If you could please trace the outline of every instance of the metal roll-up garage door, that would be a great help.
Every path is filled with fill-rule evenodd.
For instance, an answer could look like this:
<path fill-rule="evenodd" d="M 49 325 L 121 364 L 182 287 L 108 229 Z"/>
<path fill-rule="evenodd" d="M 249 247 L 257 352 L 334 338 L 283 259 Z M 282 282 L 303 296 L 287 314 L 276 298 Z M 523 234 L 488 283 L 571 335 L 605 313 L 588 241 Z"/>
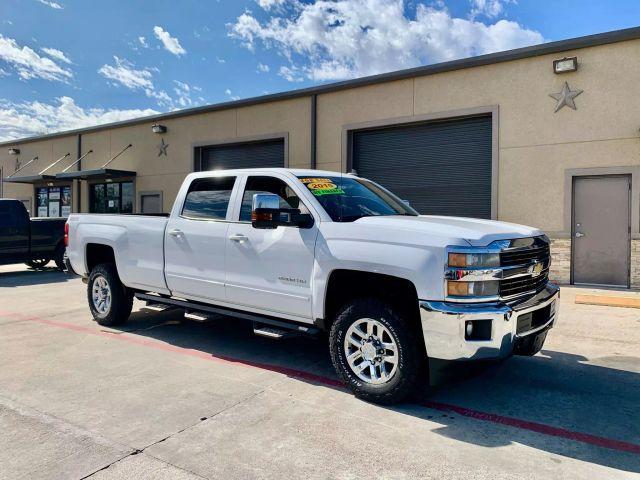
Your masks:
<path fill-rule="evenodd" d="M 196 169 L 203 170 L 247 168 L 276 167 L 284 167 L 285 163 L 285 151 L 284 138 L 274 140 L 244 143 L 218 145 L 214 146 L 200 147 L 199 156 L 199 164 Z"/>
<path fill-rule="evenodd" d="M 492 144 L 492 127 L 491 116 L 481 116 L 445 121 L 406 125 L 379 129 L 356 131 L 352 133 L 352 164 L 358 175 L 378 182 L 402 198 L 410 201 L 411 205 L 422 214 L 462 216 L 482 218 L 491 218 Z"/>

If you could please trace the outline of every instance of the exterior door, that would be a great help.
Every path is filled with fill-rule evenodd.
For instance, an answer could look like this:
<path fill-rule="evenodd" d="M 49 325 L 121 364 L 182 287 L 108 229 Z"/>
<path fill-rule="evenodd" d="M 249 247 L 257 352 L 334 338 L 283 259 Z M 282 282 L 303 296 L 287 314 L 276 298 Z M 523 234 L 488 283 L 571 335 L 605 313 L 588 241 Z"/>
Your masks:
<path fill-rule="evenodd" d="M 253 176 L 248 178 L 244 189 L 238 222 L 231 223 L 228 231 L 227 250 L 227 300 L 237 305 L 300 317 L 311 318 L 311 280 L 314 262 L 314 248 L 318 231 L 315 225 L 311 228 L 299 228 L 291 226 L 281 226 L 275 229 L 255 229 L 251 223 L 251 210 L 253 195 L 257 193 L 275 193 L 281 196 L 281 208 L 297 208 L 305 212 L 309 212 L 288 184 L 282 179 L 272 176 Z"/>
<path fill-rule="evenodd" d="M 202 147 L 198 147 L 196 154 L 196 170 L 204 171 L 210 170 L 273 167 L 285 167 L 285 143 L 283 138 L 263 141 L 249 142 Z"/>
<path fill-rule="evenodd" d="M 411 204 L 420 214 L 433 215 L 447 215 L 491 219 L 492 163 L 492 116 L 480 116 L 467 118 L 405 125 L 356 131 L 351 134 L 351 155 L 352 165 L 359 175 L 377 182 Z"/>
<path fill-rule="evenodd" d="M 228 227 L 227 213 L 236 177 L 215 177 L 194 180 L 188 190 L 180 215 L 169 219 L 165 234 L 165 276 L 168 287 L 173 295 L 195 300 L 225 302 L 225 251 Z"/>
<path fill-rule="evenodd" d="M 575 177 L 573 183 L 573 223 L 572 227 L 573 245 L 573 283 L 629 287 L 630 238 L 630 208 L 631 176 L 609 176 Z"/>
<path fill-rule="evenodd" d="M 158 214 L 162 213 L 162 198 L 160 193 L 144 193 L 140 195 L 141 207 L 141 213 L 146 214 Z"/>

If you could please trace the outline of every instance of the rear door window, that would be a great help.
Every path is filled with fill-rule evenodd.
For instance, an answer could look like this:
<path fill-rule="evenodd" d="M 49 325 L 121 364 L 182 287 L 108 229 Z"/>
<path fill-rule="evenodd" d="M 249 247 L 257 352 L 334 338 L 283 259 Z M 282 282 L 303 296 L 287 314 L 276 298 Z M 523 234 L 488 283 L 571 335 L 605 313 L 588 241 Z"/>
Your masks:
<path fill-rule="evenodd" d="M 229 206 L 231 196 L 236 177 L 216 177 L 214 178 L 195 179 L 191 184 L 184 203 L 182 214 L 185 217 L 196 219 L 213 220 L 225 220 Z"/>

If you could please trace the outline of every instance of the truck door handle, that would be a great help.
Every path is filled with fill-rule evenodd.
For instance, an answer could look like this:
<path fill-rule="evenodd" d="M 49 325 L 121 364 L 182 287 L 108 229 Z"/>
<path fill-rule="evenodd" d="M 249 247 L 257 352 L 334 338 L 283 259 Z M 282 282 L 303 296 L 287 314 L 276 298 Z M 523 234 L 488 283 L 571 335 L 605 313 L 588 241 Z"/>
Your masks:
<path fill-rule="evenodd" d="M 580 238 L 585 236 L 585 234 L 581 232 L 576 232 L 575 235 L 576 238 Z"/>
<path fill-rule="evenodd" d="M 178 237 L 182 235 L 182 231 L 178 229 L 173 229 L 169 231 L 168 234 L 173 237 Z"/>
<path fill-rule="evenodd" d="M 248 240 L 248 239 L 245 235 L 241 234 L 234 234 L 229 237 L 230 240 L 238 243 L 242 243 Z"/>

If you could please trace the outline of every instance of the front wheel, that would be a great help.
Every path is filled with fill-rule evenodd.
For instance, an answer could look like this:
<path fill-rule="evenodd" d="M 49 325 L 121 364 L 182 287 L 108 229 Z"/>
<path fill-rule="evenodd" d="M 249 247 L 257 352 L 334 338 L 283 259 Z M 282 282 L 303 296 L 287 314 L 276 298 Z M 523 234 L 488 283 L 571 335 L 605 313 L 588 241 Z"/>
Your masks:
<path fill-rule="evenodd" d="M 97 323 L 104 326 L 110 326 L 124 323 L 128 319 L 132 309 L 133 301 L 133 295 L 120 281 L 115 265 L 114 264 L 100 264 L 93 268 L 90 274 L 87 289 L 88 301 L 92 315 Z"/>
<path fill-rule="evenodd" d="M 356 396 L 370 402 L 382 404 L 390 404 L 400 402 L 415 390 L 423 379 L 427 359 L 419 339 L 410 321 L 392 306 L 373 298 L 365 298 L 351 301 L 342 308 L 332 326 L 330 336 L 330 346 L 332 361 L 339 376 L 350 388 Z"/>

